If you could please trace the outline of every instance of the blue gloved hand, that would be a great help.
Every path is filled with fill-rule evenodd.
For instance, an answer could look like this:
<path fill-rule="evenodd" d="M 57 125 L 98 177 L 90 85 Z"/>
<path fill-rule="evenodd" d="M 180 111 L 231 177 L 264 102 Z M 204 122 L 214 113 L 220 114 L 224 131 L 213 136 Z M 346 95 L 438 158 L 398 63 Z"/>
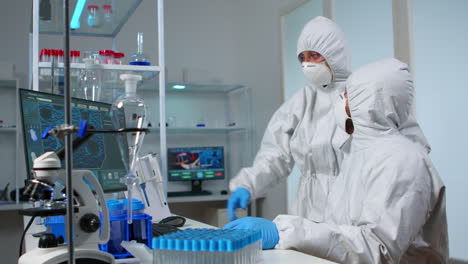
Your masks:
<path fill-rule="evenodd" d="M 246 217 L 234 221 L 229 223 L 222 228 L 225 229 L 241 229 L 256 230 L 260 230 L 262 234 L 262 249 L 270 249 L 274 248 L 279 241 L 279 234 L 276 225 L 271 221 L 263 218 L 251 217 Z"/>
<path fill-rule="evenodd" d="M 235 215 L 235 211 L 237 208 L 241 208 L 246 209 L 251 197 L 250 193 L 247 189 L 243 188 L 237 188 L 231 195 L 229 199 L 227 204 L 227 208 L 228 216 L 230 221 L 233 221 L 237 219 L 237 216 Z"/>

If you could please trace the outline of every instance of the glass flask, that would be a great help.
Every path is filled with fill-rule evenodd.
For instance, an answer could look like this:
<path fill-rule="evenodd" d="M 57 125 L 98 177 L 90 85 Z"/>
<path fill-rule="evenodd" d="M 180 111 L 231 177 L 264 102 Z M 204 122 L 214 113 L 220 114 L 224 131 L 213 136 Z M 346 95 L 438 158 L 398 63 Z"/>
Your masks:
<path fill-rule="evenodd" d="M 119 97 L 116 102 L 113 103 L 111 108 L 112 118 L 115 129 L 143 128 L 147 128 L 147 110 L 144 101 L 136 95 L 137 82 L 143 78 L 139 75 L 131 74 L 121 74 L 119 78 L 125 82 L 125 94 Z M 136 164 L 139 150 L 141 146 L 145 132 L 128 132 L 126 133 L 119 133 L 117 137 L 122 158 L 128 174 L 123 179 L 123 183 L 127 185 L 127 189 L 128 193 L 127 198 L 131 201 L 133 197 L 132 196 L 133 187 L 139 186 L 136 174 Z M 128 203 L 128 223 L 132 224 L 132 203 Z"/>
<path fill-rule="evenodd" d="M 130 65 L 133 65 L 148 66 L 152 64 L 149 62 L 149 58 L 143 53 L 143 34 L 142 32 L 138 32 L 137 35 L 137 52 L 134 54 L 130 56 Z"/>
<path fill-rule="evenodd" d="M 101 96 L 101 78 L 99 69 L 95 66 L 95 60 L 91 58 L 85 58 L 83 60 L 85 64 L 85 68 L 80 72 L 79 81 L 79 89 L 78 93 L 79 97 L 85 99 L 95 101 L 99 101 Z"/>

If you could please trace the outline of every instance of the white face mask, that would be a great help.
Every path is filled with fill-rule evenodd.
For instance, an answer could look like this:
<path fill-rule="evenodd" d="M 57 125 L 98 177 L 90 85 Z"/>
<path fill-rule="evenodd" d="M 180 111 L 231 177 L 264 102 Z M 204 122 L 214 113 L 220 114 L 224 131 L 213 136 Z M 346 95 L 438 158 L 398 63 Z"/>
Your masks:
<path fill-rule="evenodd" d="M 302 65 L 303 72 L 307 80 L 311 83 L 318 86 L 324 86 L 330 84 L 332 79 L 332 75 L 330 69 L 326 66 L 325 61 L 324 62 L 318 63 L 307 62 L 303 62 Z"/>
<path fill-rule="evenodd" d="M 336 123 L 338 127 L 344 131 L 346 131 L 346 123 L 347 119 L 351 119 L 347 114 L 345 109 L 346 105 L 346 99 L 344 95 L 344 93 L 341 93 L 338 98 L 334 106 L 334 111 Z"/>

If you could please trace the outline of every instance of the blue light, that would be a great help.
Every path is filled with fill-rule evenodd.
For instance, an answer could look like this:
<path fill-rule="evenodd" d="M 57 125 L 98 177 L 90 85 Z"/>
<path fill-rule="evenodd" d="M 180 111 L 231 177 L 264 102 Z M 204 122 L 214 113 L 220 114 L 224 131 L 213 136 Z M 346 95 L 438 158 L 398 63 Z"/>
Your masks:
<path fill-rule="evenodd" d="M 173 87 L 172 85 L 173 89 L 184 89 L 187 87 L 184 85 L 173 85 Z"/>
<path fill-rule="evenodd" d="M 70 28 L 72 29 L 76 29 L 80 28 L 80 18 L 86 2 L 86 0 L 78 0 L 76 4 L 75 8 L 70 24 Z"/>

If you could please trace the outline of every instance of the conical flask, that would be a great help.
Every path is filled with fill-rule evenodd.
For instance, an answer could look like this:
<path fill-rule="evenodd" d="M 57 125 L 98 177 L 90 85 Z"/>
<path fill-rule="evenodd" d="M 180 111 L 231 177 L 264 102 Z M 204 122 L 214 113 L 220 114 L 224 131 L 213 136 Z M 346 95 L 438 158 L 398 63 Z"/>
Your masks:
<path fill-rule="evenodd" d="M 112 105 L 112 118 L 115 129 L 125 129 L 136 128 L 140 129 L 147 128 L 147 123 L 146 119 L 147 113 L 144 101 L 136 95 L 137 82 L 143 78 L 139 75 L 129 74 L 121 74 L 119 78 L 125 82 L 125 94 L 119 97 Z M 123 179 L 123 183 L 127 185 L 128 194 L 128 198 L 131 202 L 133 186 L 138 185 L 138 179 L 136 175 L 136 164 L 138 157 L 139 150 L 143 141 L 144 136 L 144 132 L 129 132 L 125 133 L 121 133 L 117 135 L 121 155 L 127 171 L 127 175 Z M 128 211 L 128 223 L 132 224 L 132 206 L 130 202 L 127 209 Z"/>

